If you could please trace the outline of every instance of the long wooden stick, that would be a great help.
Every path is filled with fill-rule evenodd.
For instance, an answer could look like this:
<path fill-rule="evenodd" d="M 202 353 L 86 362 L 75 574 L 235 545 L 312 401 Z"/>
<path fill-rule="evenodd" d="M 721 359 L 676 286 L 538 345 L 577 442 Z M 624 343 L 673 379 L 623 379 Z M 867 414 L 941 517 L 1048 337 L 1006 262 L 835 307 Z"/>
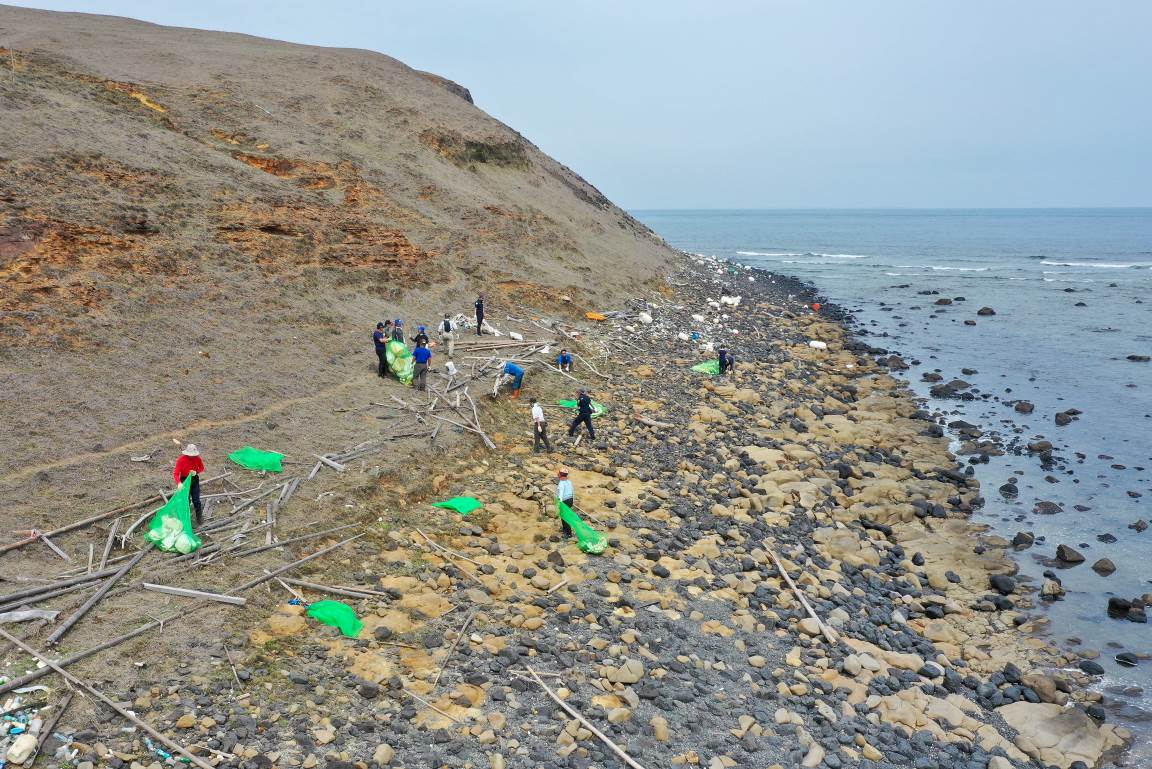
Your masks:
<path fill-rule="evenodd" d="M 120 707 L 102 692 L 73 675 L 45 656 L 4 631 L 0 629 L 1 635 L 27 653 L 65 677 L 70 683 L 84 690 L 129 721 L 150 734 L 161 743 L 184 756 L 201 769 L 214 769 L 213 766 L 170 739 L 136 716 Z"/>
<path fill-rule="evenodd" d="M 320 584 L 308 581 L 285 577 L 278 580 L 285 583 L 307 588 L 316 591 L 358 599 L 369 599 L 375 597 L 383 597 L 392 598 L 392 596 L 387 594 L 373 591 L 367 591 L 363 592 Z"/>
<path fill-rule="evenodd" d="M 111 576 L 117 572 L 118 568 L 110 568 L 77 576 L 51 583 L 0 596 L 0 602 L 7 604 L 44 593 L 53 592 L 61 588 L 92 582 L 105 577 Z"/>
<path fill-rule="evenodd" d="M 137 555 L 124 565 L 102 585 L 100 589 L 47 637 L 46 643 L 51 646 L 57 644 L 61 638 L 101 600 L 114 585 L 146 556 L 154 546 L 149 542 Z"/>
<path fill-rule="evenodd" d="M 477 610 L 473 609 L 469 614 L 462 626 L 455 640 L 442 661 L 432 685 L 434 690 L 437 686 L 448 662 L 452 656 L 475 616 Z"/>
<path fill-rule="evenodd" d="M 527 670 L 537 684 L 542 687 L 548 696 L 564 710 L 604 743 L 622 760 L 633 769 L 644 769 L 644 767 L 634 760 L 615 743 L 593 725 L 585 718 L 555 694 L 532 668 L 528 666 Z"/>
<path fill-rule="evenodd" d="M 186 588 L 162 585 L 145 582 L 141 585 L 144 589 L 166 594 L 212 600 L 233 605 L 242 606 L 246 604 L 246 599 L 242 598 Z"/>
<path fill-rule="evenodd" d="M 114 543 L 116 532 L 122 519 L 118 518 L 113 521 L 99 565 L 99 571 L 105 568 Z"/>
<path fill-rule="evenodd" d="M 460 724 L 460 720 L 433 705 L 426 700 L 403 687 L 401 691 L 424 705 L 434 711 L 447 718 L 454 723 Z"/>
<path fill-rule="evenodd" d="M 784 578 L 799 601 L 808 613 L 818 624 L 823 634 L 829 643 L 836 644 L 839 640 L 835 631 L 824 623 L 809 604 L 806 598 L 790 577 L 777 556 L 771 549 L 768 549 L 768 553 L 772 558 L 778 570 Z"/>

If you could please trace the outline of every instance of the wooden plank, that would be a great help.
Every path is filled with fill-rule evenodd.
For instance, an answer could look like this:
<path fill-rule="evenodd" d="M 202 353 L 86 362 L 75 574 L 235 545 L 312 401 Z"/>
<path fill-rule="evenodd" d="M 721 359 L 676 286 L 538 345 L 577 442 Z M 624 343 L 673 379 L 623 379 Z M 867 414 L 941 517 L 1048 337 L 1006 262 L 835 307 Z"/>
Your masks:
<path fill-rule="evenodd" d="M 339 463 L 325 456 L 313 454 L 319 461 L 336 471 L 342 473 L 347 469 L 345 465 Z"/>
<path fill-rule="evenodd" d="M 168 586 L 144 582 L 142 588 L 161 593 L 186 597 L 206 599 L 238 606 L 242 606 L 246 604 L 245 598 L 179 587 Z"/>

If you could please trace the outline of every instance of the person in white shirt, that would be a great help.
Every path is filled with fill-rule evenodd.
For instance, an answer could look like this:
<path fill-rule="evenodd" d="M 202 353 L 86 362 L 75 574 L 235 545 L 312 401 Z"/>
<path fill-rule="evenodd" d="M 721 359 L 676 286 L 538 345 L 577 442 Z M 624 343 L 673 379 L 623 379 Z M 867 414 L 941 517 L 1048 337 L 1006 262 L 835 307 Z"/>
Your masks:
<path fill-rule="evenodd" d="M 572 483 L 569 479 L 569 471 L 566 469 L 561 469 L 558 474 L 558 479 L 556 495 L 559 500 L 571 509 L 574 503 L 574 488 Z M 571 537 L 573 533 L 571 528 L 566 520 L 561 516 L 562 529 L 564 537 Z"/>
<path fill-rule="evenodd" d="M 438 333 L 440 341 L 446 345 L 448 358 L 453 357 L 456 337 L 456 328 L 448 313 L 445 313 L 438 327 Z"/>
<path fill-rule="evenodd" d="M 533 435 L 534 439 L 533 448 L 533 453 L 538 453 L 542 444 L 546 451 L 552 453 L 552 448 L 547 433 L 547 427 L 543 409 L 536 398 L 531 399 L 531 414 L 533 422 Z"/>

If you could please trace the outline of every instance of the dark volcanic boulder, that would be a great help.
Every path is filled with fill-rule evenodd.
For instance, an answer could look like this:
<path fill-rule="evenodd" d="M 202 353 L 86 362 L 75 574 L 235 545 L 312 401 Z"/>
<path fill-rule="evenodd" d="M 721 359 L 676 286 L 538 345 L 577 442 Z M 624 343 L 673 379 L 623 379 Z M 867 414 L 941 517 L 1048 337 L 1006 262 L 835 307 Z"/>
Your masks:
<path fill-rule="evenodd" d="M 1022 400 L 1017 402 L 1014 407 L 1015 411 L 1022 414 L 1029 414 L 1033 412 L 1035 407 L 1031 402 Z"/>
<path fill-rule="evenodd" d="M 1048 515 L 1055 514 L 1063 512 L 1063 508 L 1057 503 L 1050 501 L 1042 500 L 1037 502 L 1033 509 L 1033 513 Z"/>
<path fill-rule="evenodd" d="M 977 315 L 984 316 L 993 316 L 997 314 L 994 309 L 986 306 L 981 308 L 977 311 Z"/>
<path fill-rule="evenodd" d="M 1090 566 L 1094 571 L 1102 576 L 1108 576 L 1116 571 L 1116 566 L 1109 558 L 1102 558 Z"/>
<path fill-rule="evenodd" d="M 1060 562 L 1068 564 L 1078 564 L 1084 562 L 1085 558 L 1081 553 L 1069 546 L 1061 543 L 1057 548 L 1056 557 Z"/>
<path fill-rule="evenodd" d="M 1013 593 L 1017 584 L 1013 577 L 1006 575 L 992 575 L 989 579 L 990 586 L 1002 595 L 1006 596 Z"/>

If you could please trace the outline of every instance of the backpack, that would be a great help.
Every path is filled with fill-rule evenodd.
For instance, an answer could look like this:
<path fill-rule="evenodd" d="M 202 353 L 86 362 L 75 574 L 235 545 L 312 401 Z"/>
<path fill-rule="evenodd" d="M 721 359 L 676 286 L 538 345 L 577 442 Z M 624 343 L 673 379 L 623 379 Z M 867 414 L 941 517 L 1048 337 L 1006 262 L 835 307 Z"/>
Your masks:
<path fill-rule="evenodd" d="M 445 333 L 451 333 L 453 329 L 452 330 L 452 325 L 450 319 L 444 319 L 442 325 L 442 331 Z"/>

